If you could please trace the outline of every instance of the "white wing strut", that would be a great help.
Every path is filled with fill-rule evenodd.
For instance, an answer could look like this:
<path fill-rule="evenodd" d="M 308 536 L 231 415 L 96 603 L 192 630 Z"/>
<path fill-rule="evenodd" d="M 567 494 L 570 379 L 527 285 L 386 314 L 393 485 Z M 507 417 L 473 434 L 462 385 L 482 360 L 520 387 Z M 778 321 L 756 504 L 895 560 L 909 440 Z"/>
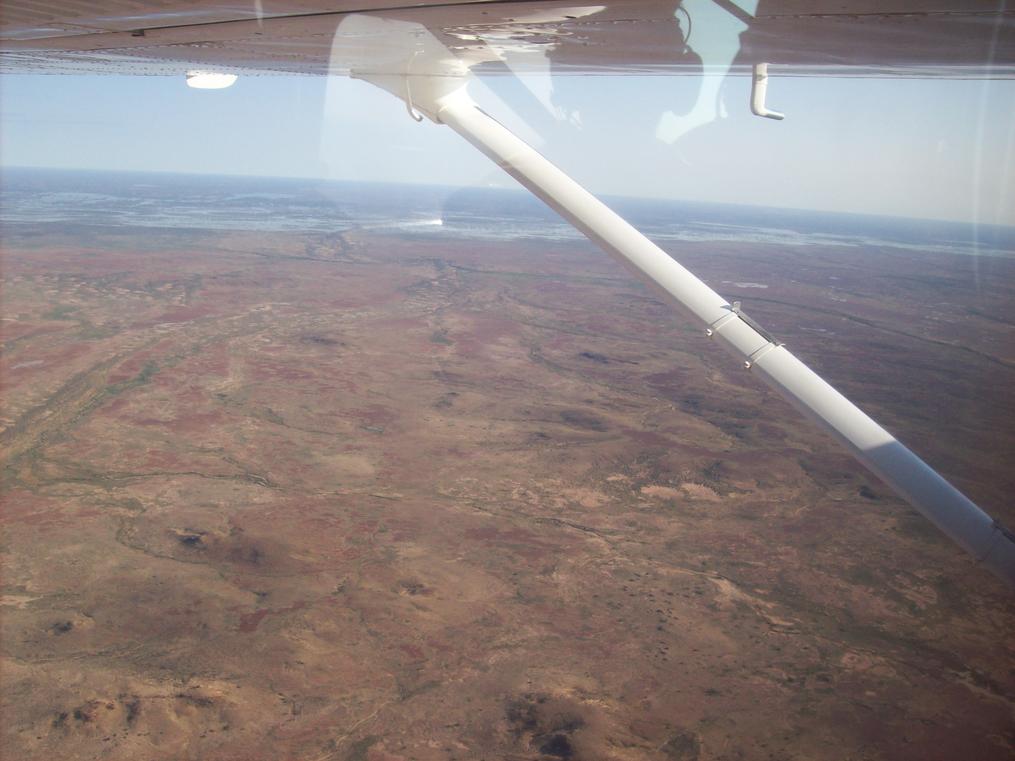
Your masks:
<path fill-rule="evenodd" d="M 411 79 L 412 106 L 456 131 L 594 242 L 690 313 L 703 327 L 707 335 L 714 338 L 796 408 L 842 442 L 852 454 L 943 531 L 1002 579 L 1015 587 L 1015 537 L 974 504 L 900 442 L 740 312 L 738 306 L 729 303 L 558 168 L 481 109 L 467 93 L 465 75 L 370 74 L 361 72 L 353 74 L 404 99 Z"/>

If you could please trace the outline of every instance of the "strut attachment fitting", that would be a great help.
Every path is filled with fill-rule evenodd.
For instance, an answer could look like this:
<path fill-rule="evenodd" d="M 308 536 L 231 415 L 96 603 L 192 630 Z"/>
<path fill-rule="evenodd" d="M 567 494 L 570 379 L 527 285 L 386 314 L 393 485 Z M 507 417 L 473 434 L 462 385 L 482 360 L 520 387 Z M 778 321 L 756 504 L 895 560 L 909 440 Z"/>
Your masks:
<path fill-rule="evenodd" d="M 783 342 L 779 341 L 768 331 L 764 328 L 756 321 L 744 312 L 742 308 L 741 301 L 733 301 L 731 306 L 732 312 L 738 316 L 751 327 L 774 346 L 784 346 Z"/>
<path fill-rule="evenodd" d="M 744 312 L 740 301 L 733 301 L 729 307 L 729 311 L 707 327 L 705 331 L 706 336 L 710 338 L 716 335 L 722 328 L 739 319 L 754 331 L 764 342 L 761 346 L 749 352 L 745 352 L 746 358 L 743 362 L 744 369 L 751 369 L 753 364 L 772 349 L 783 347 L 784 343 L 778 340 L 758 323 Z"/>

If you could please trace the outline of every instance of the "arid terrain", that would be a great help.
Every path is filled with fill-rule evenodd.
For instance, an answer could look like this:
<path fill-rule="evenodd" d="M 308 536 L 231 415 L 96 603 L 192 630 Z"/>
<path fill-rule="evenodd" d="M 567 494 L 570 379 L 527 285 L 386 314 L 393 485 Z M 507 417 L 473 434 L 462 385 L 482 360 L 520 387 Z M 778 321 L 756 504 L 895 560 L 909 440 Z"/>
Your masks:
<path fill-rule="evenodd" d="M 1015 596 L 688 323 L 586 242 L 473 242 L 433 236 L 282 234 L 21 224 L 3 232 L 3 354 L 2 755 L 6 759 L 398 760 L 1010 759 L 1015 751 Z M 729 243 L 673 244 L 681 258 L 997 517 L 1015 525 L 1015 259 L 849 248 Z"/>

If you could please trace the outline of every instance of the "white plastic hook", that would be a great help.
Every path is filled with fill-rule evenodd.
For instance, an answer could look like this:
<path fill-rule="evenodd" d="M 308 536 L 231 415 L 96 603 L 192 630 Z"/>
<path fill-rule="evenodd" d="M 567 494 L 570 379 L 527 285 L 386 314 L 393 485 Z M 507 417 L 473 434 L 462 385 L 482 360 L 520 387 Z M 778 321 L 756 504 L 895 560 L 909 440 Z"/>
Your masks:
<path fill-rule="evenodd" d="M 768 78 L 767 69 L 768 63 L 758 63 L 753 66 L 751 101 L 751 110 L 754 115 L 775 120 L 783 120 L 786 116 L 780 112 L 770 110 L 766 107 L 767 83 Z"/>
<path fill-rule="evenodd" d="M 412 96 L 409 82 L 410 82 L 412 64 L 419 52 L 416 49 L 406 65 L 406 74 L 404 78 L 405 100 L 407 110 L 411 118 L 418 123 L 423 122 L 423 115 L 416 110 L 413 104 Z"/>

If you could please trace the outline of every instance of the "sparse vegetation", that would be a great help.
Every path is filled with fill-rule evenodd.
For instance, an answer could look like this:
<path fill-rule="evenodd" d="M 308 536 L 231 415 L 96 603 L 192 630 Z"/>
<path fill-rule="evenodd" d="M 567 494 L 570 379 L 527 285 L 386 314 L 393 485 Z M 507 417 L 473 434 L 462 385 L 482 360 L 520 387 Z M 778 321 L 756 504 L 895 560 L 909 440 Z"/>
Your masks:
<path fill-rule="evenodd" d="M 6 312 L 24 316 L 56 302 L 6 346 L 5 510 L 3 748 L 12 757 L 332 759 L 488 758 L 677 761 L 724 757 L 829 759 L 851 756 L 1003 758 L 1013 680 L 1006 642 L 1014 623 L 1005 595 L 907 508 L 760 386 L 583 243 L 558 243 L 550 260 L 531 242 L 499 242 L 496 257 L 446 239 L 184 231 L 62 230 L 57 226 L 5 248 Z M 886 422 L 948 469 L 964 472 L 973 496 L 1005 511 L 1015 482 L 1011 400 L 996 389 L 968 395 L 985 365 L 948 363 L 947 335 L 930 342 L 876 328 L 924 308 L 920 298 L 859 302 L 859 322 L 819 311 L 829 276 L 866 281 L 911 265 L 861 250 L 786 249 L 700 244 L 682 252 L 709 278 L 732 266 L 749 278 L 794 271 L 750 311 L 860 400 L 890 413 Z M 1010 297 L 1015 266 L 999 260 L 981 283 L 993 304 Z M 935 407 L 924 389 L 940 386 L 989 411 L 986 417 Z M 87 279 L 66 273 L 66 249 L 82 240 L 95 249 Z M 917 347 L 926 352 L 921 388 L 890 391 L 912 367 Z M 980 333 L 963 338 L 985 353 L 1006 325 L 984 318 Z M 936 289 L 959 271 L 952 260 L 929 258 Z M 969 295 L 957 284 L 952 308 L 968 316 Z M 838 344 L 800 328 L 838 331 Z"/>

